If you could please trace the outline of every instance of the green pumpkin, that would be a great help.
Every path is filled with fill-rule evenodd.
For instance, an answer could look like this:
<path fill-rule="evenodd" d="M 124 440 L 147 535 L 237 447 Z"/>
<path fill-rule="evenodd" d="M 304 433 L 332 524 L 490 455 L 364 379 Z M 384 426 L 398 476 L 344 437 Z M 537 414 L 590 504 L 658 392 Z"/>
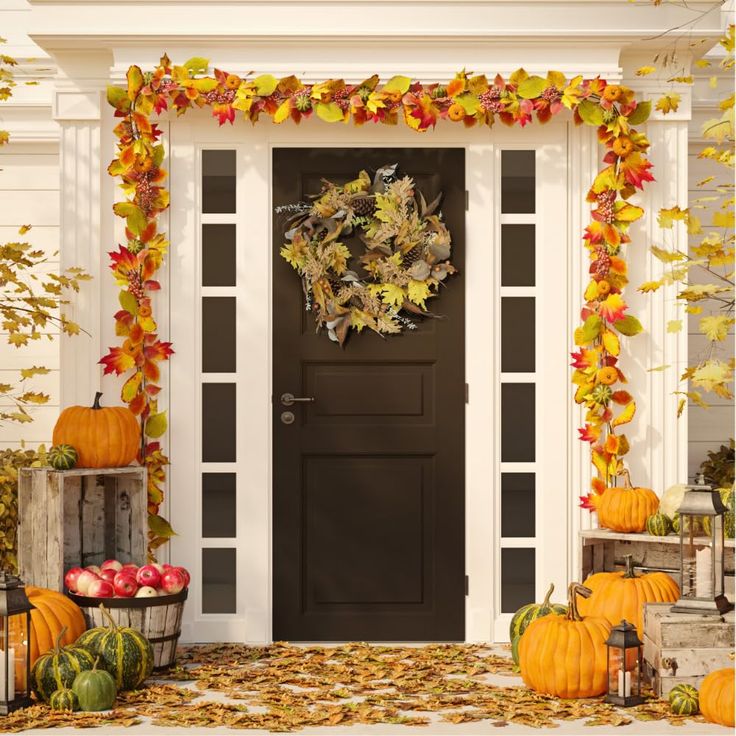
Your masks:
<path fill-rule="evenodd" d="M 561 604 L 556 604 L 550 603 L 550 598 L 555 586 L 551 583 L 542 604 L 531 603 L 524 606 L 517 610 L 512 619 L 510 625 L 510 641 L 513 643 L 515 637 L 520 637 L 531 622 L 536 619 L 553 613 L 558 614 L 567 614 L 567 607 Z"/>
<path fill-rule="evenodd" d="M 668 698 L 672 712 L 678 715 L 693 715 L 698 713 L 699 709 L 699 696 L 698 691 L 694 686 L 687 684 L 678 684 L 670 690 Z"/>
<path fill-rule="evenodd" d="M 53 692 L 49 699 L 49 704 L 52 710 L 57 711 L 73 712 L 80 709 L 79 701 L 75 692 L 69 688 L 62 688 Z"/>
<path fill-rule="evenodd" d="M 736 529 L 734 507 L 734 492 L 733 488 L 719 488 L 718 490 L 724 505 L 728 509 L 724 517 L 724 536 L 729 539 L 734 539 Z"/>
<path fill-rule="evenodd" d="M 151 644 L 139 630 L 118 625 L 108 612 L 104 605 L 100 604 L 99 608 L 109 624 L 105 627 L 97 627 L 84 632 L 78 639 L 76 644 L 88 650 L 92 655 L 100 657 L 102 665 L 113 676 L 117 689 L 121 691 L 137 688 L 152 672 L 154 657 Z"/>
<path fill-rule="evenodd" d="M 113 707 L 117 693 L 115 682 L 111 674 L 103 669 L 97 669 L 99 657 L 95 661 L 92 670 L 82 672 L 75 678 L 72 688 L 78 699 L 80 709 L 84 711 L 96 711 L 107 710 Z"/>
<path fill-rule="evenodd" d="M 648 517 L 646 523 L 646 528 L 649 534 L 655 536 L 664 536 L 668 535 L 672 528 L 672 522 L 664 513 L 657 513 Z"/>
<path fill-rule="evenodd" d="M 49 464 L 56 470 L 67 470 L 74 467 L 78 459 L 78 454 L 75 448 L 68 444 L 59 444 L 51 447 L 47 456 Z"/>
<path fill-rule="evenodd" d="M 32 689 L 44 702 L 48 702 L 50 697 L 55 691 L 70 687 L 79 673 L 87 670 L 91 670 L 94 664 L 94 658 L 88 650 L 76 644 L 69 646 L 62 647 L 60 643 L 67 629 L 63 627 L 57 637 L 54 649 L 40 656 L 35 662 L 32 672 Z"/>
<path fill-rule="evenodd" d="M 512 658 L 517 669 L 519 666 L 519 653 L 518 649 L 521 636 L 515 636 L 511 644 L 511 648 Z"/>

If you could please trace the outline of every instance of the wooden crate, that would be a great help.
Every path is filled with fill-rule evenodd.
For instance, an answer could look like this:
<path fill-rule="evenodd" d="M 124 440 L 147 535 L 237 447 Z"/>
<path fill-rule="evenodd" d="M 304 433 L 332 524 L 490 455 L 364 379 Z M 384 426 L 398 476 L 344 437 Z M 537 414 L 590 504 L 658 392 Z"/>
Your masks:
<path fill-rule="evenodd" d="M 62 591 L 64 571 L 76 565 L 87 566 L 112 558 L 142 564 L 146 558 L 147 530 L 147 486 L 145 468 L 136 466 L 107 469 L 77 469 L 58 471 L 48 468 L 21 469 L 18 493 L 18 555 L 20 576 L 24 583 Z"/>
<path fill-rule="evenodd" d="M 669 573 L 679 583 L 679 535 L 670 534 L 664 537 L 653 536 L 647 533 L 621 533 L 603 529 L 581 530 L 580 535 L 581 552 L 580 557 L 581 581 L 594 572 L 613 570 L 624 565 L 624 555 L 631 554 L 637 567 L 645 572 L 652 570 L 661 570 Z M 725 576 L 725 592 L 730 601 L 734 602 L 734 554 L 735 540 L 728 538 L 725 542 L 724 560 Z"/>
<path fill-rule="evenodd" d="M 702 680 L 708 673 L 721 668 L 733 666 L 732 657 L 734 646 L 734 611 L 723 615 L 684 613 L 672 612 L 670 603 L 647 603 L 644 612 L 644 672 L 654 691 L 660 697 L 666 696 L 676 684 L 690 684 L 698 688 Z"/>

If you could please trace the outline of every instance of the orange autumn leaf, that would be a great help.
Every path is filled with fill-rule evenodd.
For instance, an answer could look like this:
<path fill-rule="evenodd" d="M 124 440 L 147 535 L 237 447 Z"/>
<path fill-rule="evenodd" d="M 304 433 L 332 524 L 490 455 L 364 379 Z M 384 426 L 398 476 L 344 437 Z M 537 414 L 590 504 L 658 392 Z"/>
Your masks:
<path fill-rule="evenodd" d="M 615 322 L 623 317 L 627 306 L 620 294 L 616 293 L 611 293 L 599 306 L 599 315 L 609 322 Z"/>

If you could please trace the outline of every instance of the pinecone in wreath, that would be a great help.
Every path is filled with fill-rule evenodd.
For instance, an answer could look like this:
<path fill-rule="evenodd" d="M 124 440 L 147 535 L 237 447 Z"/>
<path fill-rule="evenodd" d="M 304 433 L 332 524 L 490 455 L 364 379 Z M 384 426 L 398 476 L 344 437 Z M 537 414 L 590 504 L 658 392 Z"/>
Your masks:
<path fill-rule="evenodd" d="M 404 269 L 408 269 L 416 262 L 422 259 L 424 254 L 422 246 L 416 246 L 404 254 L 403 253 L 402 260 L 402 265 Z"/>
<path fill-rule="evenodd" d="M 364 196 L 362 197 L 358 197 L 352 200 L 352 205 L 355 215 L 360 216 L 371 216 L 374 214 L 376 207 L 375 199 L 372 197 Z"/>

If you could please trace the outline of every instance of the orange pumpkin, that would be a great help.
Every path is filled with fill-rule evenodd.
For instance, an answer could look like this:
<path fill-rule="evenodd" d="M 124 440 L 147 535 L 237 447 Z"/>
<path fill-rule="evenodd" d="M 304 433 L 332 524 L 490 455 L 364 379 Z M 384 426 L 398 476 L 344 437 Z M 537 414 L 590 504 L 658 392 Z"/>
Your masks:
<path fill-rule="evenodd" d="M 86 624 L 81 609 L 65 595 L 59 592 L 33 586 L 26 586 L 25 591 L 28 598 L 35 608 L 31 612 L 31 666 L 38 657 L 54 648 L 56 639 L 64 627 L 67 627 L 61 639 L 61 645 L 73 644 L 81 633 L 86 630 Z"/>
<path fill-rule="evenodd" d="M 734 697 L 735 677 L 733 667 L 728 667 L 711 672 L 703 679 L 699 692 L 699 701 L 701 713 L 707 721 L 733 728 L 735 724 L 734 707 Z"/>
<path fill-rule="evenodd" d="M 648 602 L 676 602 L 680 594 L 679 586 L 671 576 L 663 572 L 653 572 L 639 576 L 635 574 L 632 555 L 625 555 L 626 569 L 622 571 L 604 572 L 595 573 L 587 578 L 583 584 L 594 592 L 588 599 L 579 601 L 579 611 L 584 616 L 604 617 L 611 625 L 616 625 L 623 619 L 635 623 L 640 639 L 643 635 L 643 605 Z"/>
<path fill-rule="evenodd" d="M 137 456 L 140 443 L 140 429 L 135 415 L 125 406 L 101 407 L 99 401 L 102 394 L 97 392 L 92 408 L 75 406 L 64 409 L 57 420 L 53 433 L 53 445 L 68 444 L 74 447 L 78 453 L 76 467 L 87 468 L 119 467 L 130 464 Z"/>
<path fill-rule="evenodd" d="M 569 606 L 567 614 L 552 614 L 533 620 L 519 640 L 519 660 L 522 677 L 526 685 L 536 691 L 561 698 L 586 698 L 600 695 L 607 691 L 607 649 L 605 643 L 612 627 L 604 618 L 582 618 L 577 610 L 577 595 L 585 597 L 592 595 L 590 589 L 573 582 L 568 588 L 568 600 Z"/>
<path fill-rule="evenodd" d="M 591 502 L 598 514 L 598 519 L 600 526 L 619 532 L 640 532 L 645 530 L 647 518 L 657 512 L 659 505 L 659 499 L 651 489 L 640 487 L 632 487 L 629 473 L 626 469 L 623 474 L 625 482 L 624 487 L 609 487 L 601 494 L 594 494 L 591 498 Z"/>

